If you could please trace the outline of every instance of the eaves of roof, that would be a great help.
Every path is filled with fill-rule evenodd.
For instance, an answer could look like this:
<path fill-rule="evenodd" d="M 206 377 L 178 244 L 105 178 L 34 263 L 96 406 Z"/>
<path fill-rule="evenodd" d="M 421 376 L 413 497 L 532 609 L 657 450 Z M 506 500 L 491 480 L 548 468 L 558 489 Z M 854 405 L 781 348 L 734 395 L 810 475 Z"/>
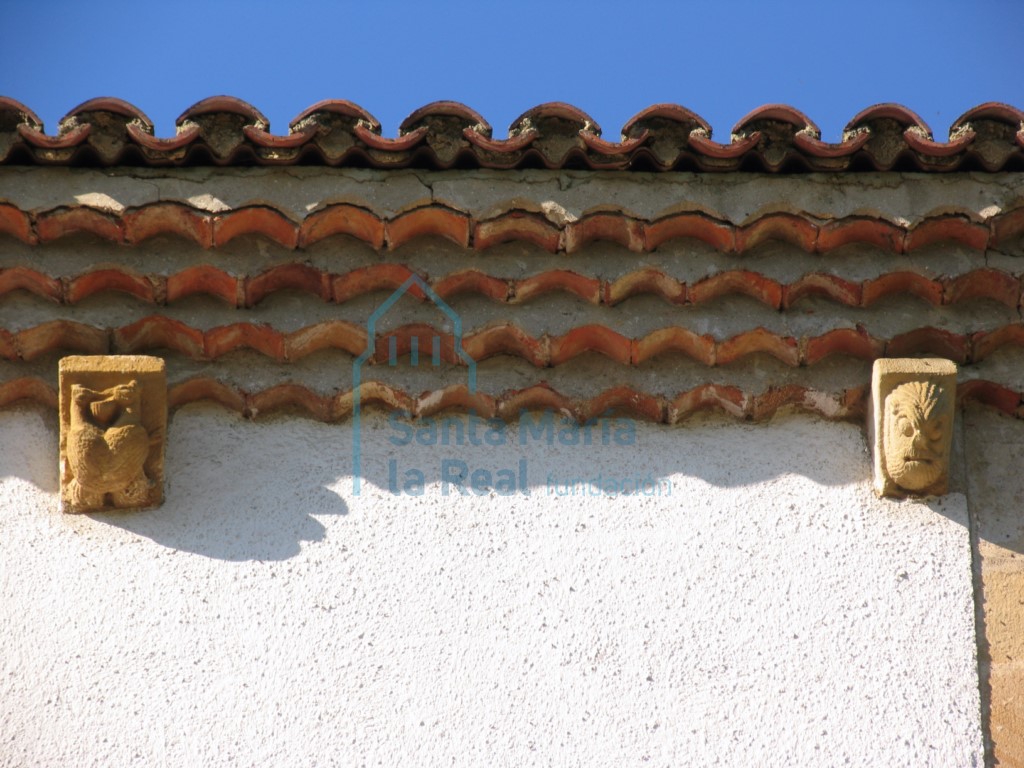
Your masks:
<path fill-rule="evenodd" d="M 1006 104 L 986 103 L 967 111 L 950 126 L 947 141 L 936 141 L 929 126 L 911 110 L 896 104 L 871 105 L 850 120 L 839 143 L 821 142 L 819 129 L 804 113 L 783 104 L 757 107 L 735 125 L 728 142 L 715 142 L 710 125 L 700 116 L 676 104 L 658 104 L 644 110 L 625 123 L 618 141 L 607 141 L 595 121 L 576 107 L 561 103 L 546 103 L 525 112 L 510 126 L 507 139 L 494 139 L 491 126 L 475 111 L 459 102 L 431 102 L 404 119 L 395 138 L 383 137 L 380 122 L 364 109 L 346 100 L 324 100 L 303 111 L 290 123 L 288 135 L 271 134 L 269 121 L 253 106 L 235 97 L 214 96 L 191 106 L 177 119 L 175 137 L 157 138 L 152 121 L 134 105 L 105 96 L 82 103 L 60 120 L 57 135 L 48 135 L 33 110 L 12 99 L 0 97 L 0 165 L 113 166 L 232 166 L 319 165 L 337 167 L 457 169 L 520 169 L 524 168 L 712 172 L 742 171 L 775 173 L 885 171 L 1024 171 L 1024 112 Z"/>

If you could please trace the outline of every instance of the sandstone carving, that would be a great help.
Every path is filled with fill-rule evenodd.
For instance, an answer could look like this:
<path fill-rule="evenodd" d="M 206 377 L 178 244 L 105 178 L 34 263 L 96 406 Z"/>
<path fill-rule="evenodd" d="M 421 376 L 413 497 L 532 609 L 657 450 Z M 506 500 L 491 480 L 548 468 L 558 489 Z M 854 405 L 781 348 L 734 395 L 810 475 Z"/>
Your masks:
<path fill-rule="evenodd" d="M 948 491 L 949 463 L 955 413 L 956 365 L 950 361 L 936 358 L 883 359 L 875 362 L 872 383 L 872 416 L 875 490 L 882 496 L 917 496 L 940 495 Z"/>
<path fill-rule="evenodd" d="M 62 359 L 60 365 L 61 466 L 62 503 L 65 511 L 79 512 L 150 507 L 162 502 L 164 436 L 166 429 L 166 381 L 163 361 L 158 358 L 139 356 L 77 356 Z"/>

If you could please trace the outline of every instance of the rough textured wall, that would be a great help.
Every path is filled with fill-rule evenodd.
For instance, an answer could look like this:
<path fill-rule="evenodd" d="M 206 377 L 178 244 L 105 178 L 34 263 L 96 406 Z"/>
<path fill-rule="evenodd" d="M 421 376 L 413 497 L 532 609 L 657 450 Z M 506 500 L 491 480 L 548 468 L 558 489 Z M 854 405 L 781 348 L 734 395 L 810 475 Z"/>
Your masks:
<path fill-rule="evenodd" d="M 401 433 L 378 415 L 363 425 L 364 460 L 370 479 L 354 497 L 350 478 L 352 427 L 278 418 L 256 424 L 213 407 L 189 406 L 175 415 L 169 441 L 167 503 L 157 513 L 69 516 L 57 512 L 54 418 L 37 410 L 0 413 L 0 579 L 0 688 L 4 765 L 449 764 L 617 766 L 645 761 L 655 765 L 978 765 L 982 755 L 966 501 L 962 491 L 926 504 L 877 500 L 860 428 L 802 416 L 755 427 L 714 420 L 679 428 L 640 423 L 630 446 L 529 443 L 471 449 L 394 445 Z M 434 469 L 447 457 L 494 470 L 528 460 L 526 494 L 445 495 Z M 561 495 L 571 478 L 618 477 L 652 475 L 661 492 L 614 497 Z M 423 497 L 395 496 L 388 491 L 386 462 L 391 458 L 431 475 Z"/>

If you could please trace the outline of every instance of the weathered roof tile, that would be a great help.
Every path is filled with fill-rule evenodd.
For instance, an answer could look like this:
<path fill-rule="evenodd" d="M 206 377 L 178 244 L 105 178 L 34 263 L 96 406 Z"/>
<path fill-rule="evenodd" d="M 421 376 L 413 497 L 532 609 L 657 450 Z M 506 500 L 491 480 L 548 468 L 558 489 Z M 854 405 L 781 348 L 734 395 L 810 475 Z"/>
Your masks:
<path fill-rule="evenodd" d="M 927 171 L 1020 169 L 1024 164 L 1024 120 L 1020 110 L 1005 104 L 985 103 L 965 112 L 950 128 L 948 141 L 935 140 L 929 126 L 915 113 L 897 104 L 879 104 L 863 110 L 849 122 L 839 143 L 821 142 L 819 129 L 808 116 L 787 105 L 766 105 L 755 109 L 737 123 L 728 142 L 713 141 L 711 126 L 696 114 L 676 104 L 652 105 L 627 121 L 618 140 L 605 139 L 595 120 L 574 106 L 561 103 L 543 104 L 526 111 L 510 127 L 507 139 L 493 138 L 491 126 L 474 109 L 457 102 L 434 102 L 414 111 L 399 127 L 396 138 L 383 137 L 379 122 L 362 107 L 340 99 L 320 102 L 298 114 L 284 135 L 271 134 L 269 121 L 250 104 L 229 96 L 214 96 L 191 106 L 178 119 L 175 137 L 155 137 L 150 119 L 130 103 L 108 97 L 95 98 L 71 110 L 60 122 L 57 135 L 45 134 L 40 119 L 21 103 L 0 96 L 0 163 L 139 165 L 309 164 L 442 168 L 461 167 L 504 168 L 526 167 L 657 170 L 799 172 L 803 171 L 912 170 Z"/>

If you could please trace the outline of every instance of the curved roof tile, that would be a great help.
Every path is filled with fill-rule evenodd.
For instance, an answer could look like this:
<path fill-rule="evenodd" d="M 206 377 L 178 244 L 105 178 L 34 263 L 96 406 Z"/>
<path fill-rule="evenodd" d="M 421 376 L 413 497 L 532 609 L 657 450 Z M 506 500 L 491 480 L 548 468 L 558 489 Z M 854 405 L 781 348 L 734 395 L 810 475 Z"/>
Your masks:
<path fill-rule="evenodd" d="M 770 104 L 754 109 L 737 123 L 728 142 L 713 141 L 711 127 L 701 116 L 679 105 L 658 103 L 629 119 L 616 139 L 603 139 L 601 129 L 589 115 L 568 103 L 547 103 L 526 111 L 511 124 L 506 138 L 494 137 L 489 123 L 473 109 L 459 102 L 439 101 L 420 107 L 401 123 L 394 138 L 383 136 L 379 121 L 360 106 L 344 100 L 324 100 L 299 113 L 285 134 L 272 135 L 268 119 L 248 102 L 229 96 L 211 96 L 186 109 L 178 119 L 176 137 L 155 137 L 151 120 L 132 104 L 112 97 L 95 98 L 73 108 L 60 122 L 57 135 L 46 134 L 38 117 L 22 103 L 0 96 L 0 164 L 133 166 L 322 164 L 332 166 L 449 168 L 454 166 L 503 169 L 528 167 L 723 172 L 740 170 L 774 172 L 889 170 L 943 171 L 962 170 L 1019 170 L 1024 168 L 1024 112 L 1007 104 L 985 103 L 966 111 L 950 128 L 947 140 L 937 140 L 923 118 L 899 104 L 878 104 L 859 112 L 846 126 L 841 143 L 823 142 L 814 120 L 789 105 Z"/>
<path fill-rule="evenodd" d="M 261 235 L 289 249 L 302 248 L 338 233 L 352 236 L 379 250 L 396 248 L 421 236 L 441 236 L 459 245 L 483 250 L 507 241 L 531 242 L 549 251 L 573 253 L 591 241 L 613 241 L 635 252 L 651 252 L 672 238 L 696 238 L 721 251 L 745 253 L 767 241 L 785 242 L 810 253 L 824 253 L 852 243 L 864 243 L 896 253 L 905 253 L 940 242 L 955 242 L 979 252 L 1024 234 L 1024 206 L 1016 206 L 979 221 L 970 211 L 935 213 L 909 225 L 861 215 L 846 216 L 821 224 L 809 213 L 769 212 L 740 225 L 714 213 L 674 212 L 652 220 L 637 218 L 617 205 L 558 224 L 513 204 L 481 220 L 443 202 L 409 209 L 390 218 L 349 203 L 334 203 L 300 220 L 270 205 L 245 205 L 215 214 L 180 202 L 160 200 L 114 214 L 81 204 L 31 212 L 0 201 L 0 231 L 28 243 L 47 242 L 78 233 L 88 233 L 115 243 L 134 244 L 159 234 L 184 236 L 205 247 L 216 247 L 242 235 Z"/>

